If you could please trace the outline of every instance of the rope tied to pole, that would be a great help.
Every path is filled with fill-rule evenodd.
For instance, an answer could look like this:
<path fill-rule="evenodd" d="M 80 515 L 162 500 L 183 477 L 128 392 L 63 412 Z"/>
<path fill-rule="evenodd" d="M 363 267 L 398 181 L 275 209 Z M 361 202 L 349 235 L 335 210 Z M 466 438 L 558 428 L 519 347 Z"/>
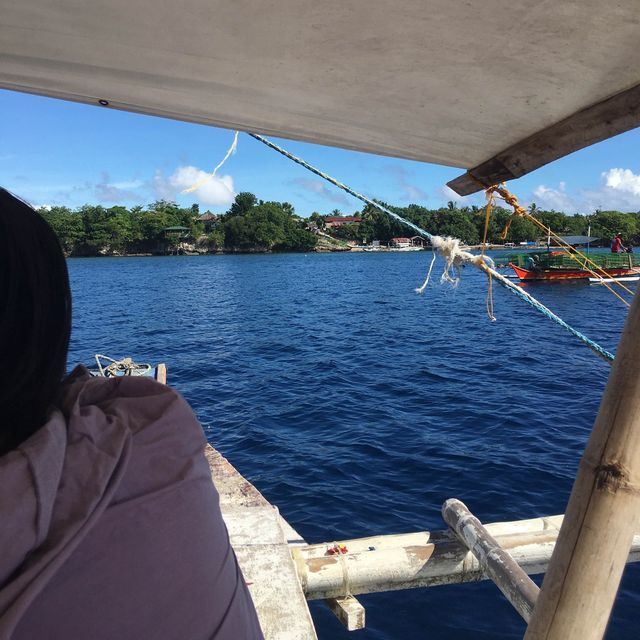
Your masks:
<path fill-rule="evenodd" d="M 512 217 L 508 218 L 505 226 L 500 236 L 502 240 L 506 240 L 512 222 L 515 217 L 526 217 L 530 215 L 526 209 L 520 204 L 517 197 L 508 191 L 504 184 L 494 185 L 486 188 L 486 193 L 488 201 L 488 206 L 490 200 L 494 206 L 496 193 L 513 209 L 513 213 Z"/>
<path fill-rule="evenodd" d="M 495 193 L 487 190 L 486 195 L 487 201 L 485 215 L 485 221 L 481 251 L 481 255 L 484 256 L 486 252 L 489 227 L 491 214 L 495 206 Z M 487 271 L 488 281 L 487 295 L 485 301 L 487 314 L 490 320 L 495 322 L 496 318 L 494 313 L 493 298 L 493 281 L 491 271 Z"/>
<path fill-rule="evenodd" d="M 495 194 L 502 198 L 513 210 L 513 215 L 509 218 L 501 235 L 501 239 L 505 240 L 514 217 L 521 217 L 531 222 L 549 234 L 549 238 L 554 239 L 563 250 L 585 270 L 591 274 L 626 306 L 630 306 L 629 302 L 603 279 L 608 276 L 605 270 L 588 257 L 554 233 L 524 208 L 520 205 L 517 197 L 508 191 L 507 186 L 503 183 L 486 188 L 487 198 L 495 198 Z M 633 292 L 621 282 L 616 281 L 615 284 L 633 297 Z"/>

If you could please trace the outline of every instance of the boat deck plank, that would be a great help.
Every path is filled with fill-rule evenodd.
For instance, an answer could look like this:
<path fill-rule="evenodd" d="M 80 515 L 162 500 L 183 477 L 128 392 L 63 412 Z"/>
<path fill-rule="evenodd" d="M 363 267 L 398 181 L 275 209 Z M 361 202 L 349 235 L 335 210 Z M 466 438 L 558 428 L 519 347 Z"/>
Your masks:
<path fill-rule="evenodd" d="M 316 640 L 317 638 L 307 603 L 298 578 L 288 542 L 293 537 L 300 538 L 279 513 L 277 509 L 218 452 L 208 444 L 205 453 L 211 469 L 213 481 L 219 493 L 221 510 L 229 533 L 231 543 L 248 586 L 266 640 Z"/>

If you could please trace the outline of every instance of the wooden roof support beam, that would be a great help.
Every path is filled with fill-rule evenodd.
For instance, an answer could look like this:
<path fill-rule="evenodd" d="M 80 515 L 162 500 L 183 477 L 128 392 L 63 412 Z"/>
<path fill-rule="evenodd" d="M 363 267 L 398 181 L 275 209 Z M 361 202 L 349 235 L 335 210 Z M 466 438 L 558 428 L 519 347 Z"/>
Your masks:
<path fill-rule="evenodd" d="M 580 464 L 556 546 L 524 640 L 598 640 L 603 637 L 636 527 L 640 519 L 640 296 L 636 295 L 628 316 L 595 423 Z"/>
<path fill-rule="evenodd" d="M 462 196 L 471 194 L 498 183 L 521 177 L 542 166 L 578 150 L 640 126 L 640 84 L 582 110 L 549 127 L 538 132 L 519 142 L 448 183 L 449 187 L 458 194 Z"/>

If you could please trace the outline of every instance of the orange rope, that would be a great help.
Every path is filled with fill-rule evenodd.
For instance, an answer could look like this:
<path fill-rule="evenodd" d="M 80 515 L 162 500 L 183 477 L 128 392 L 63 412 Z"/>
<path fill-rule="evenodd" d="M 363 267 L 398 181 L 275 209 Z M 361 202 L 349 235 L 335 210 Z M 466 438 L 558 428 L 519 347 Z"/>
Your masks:
<path fill-rule="evenodd" d="M 484 256 L 487 241 L 489 224 L 490 220 L 490 216 L 492 211 L 495 206 L 495 194 L 487 189 L 487 200 L 485 222 L 482 245 L 481 250 L 481 255 Z"/>
<path fill-rule="evenodd" d="M 567 253 L 570 257 L 578 262 L 580 266 L 590 273 L 595 277 L 600 279 L 602 284 L 612 293 L 627 306 L 631 304 L 626 300 L 604 281 L 603 275 L 608 276 L 605 270 L 598 265 L 554 233 L 549 230 L 549 233 Z M 546 232 L 548 231 L 547 227 L 534 217 L 523 207 L 519 203 L 517 197 L 510 193 L 503 184 L 487 188 L 487 193 L 495 194 L 496 193 L 508 204 L 513 208 L 513 214 L 529 220 Z M 511 223 L 511 218 L 509 218 L 501 239 L 505 239 Z M 615 283 L 632 296 L 633 292 L 620 282 Z M 576 256 L 580 256 L 583 260 L 581 264 Z M 591 264 L 596 270 L 591 269 L 587 264 Z M 567 249 L 575 250 L 575 255 Z"/>

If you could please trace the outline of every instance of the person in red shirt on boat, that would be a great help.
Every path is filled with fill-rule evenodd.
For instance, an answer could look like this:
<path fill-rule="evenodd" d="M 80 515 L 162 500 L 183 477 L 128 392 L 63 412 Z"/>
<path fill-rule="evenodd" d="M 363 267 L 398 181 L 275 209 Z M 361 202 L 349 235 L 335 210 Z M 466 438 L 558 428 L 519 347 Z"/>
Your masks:
<path fill-rule="evenodd" d="M 618 233 L 613 239 L 611 245 L 611 253 L 621 253 L 625 251 L 625 249 L 622 243 L 621 233 Z"/>

